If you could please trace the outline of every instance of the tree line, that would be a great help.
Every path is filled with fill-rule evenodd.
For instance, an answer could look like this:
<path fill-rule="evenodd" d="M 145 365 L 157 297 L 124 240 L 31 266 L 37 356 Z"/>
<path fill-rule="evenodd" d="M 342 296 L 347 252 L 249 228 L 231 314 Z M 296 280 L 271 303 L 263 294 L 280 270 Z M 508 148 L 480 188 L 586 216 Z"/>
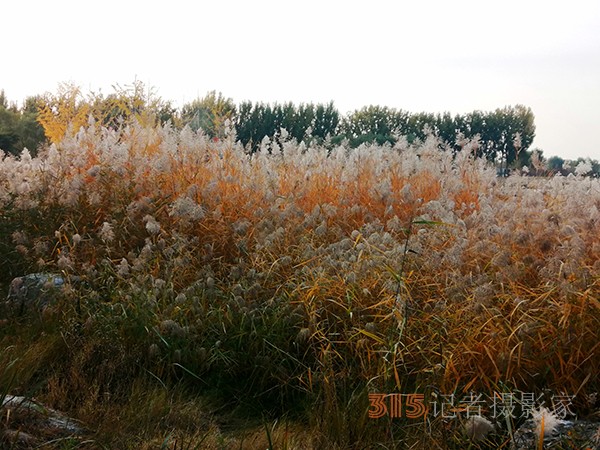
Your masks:
<path fill-rule="evenodd" d="M 76 85 L 60 84 L 58 91 L 26 99 L 21 108 L 9 103 L 3 91 L 0 91 L 0 149 L 11 154 L 19 154 L 25 146 L 33 153 L 42 145 L 49 142 L 58 142 L 68 133 L 73 133 L 89 123 L 90 117 L 103 126 L 120 127 L 134 120 L 150 126 L 169 123 L 178 128 L 188 126 L 195 131 L 201 130 L 215 140 L 224 137 L 228 129 L 233 129 L 238 140 L 251 152 L 256 151 L 264 140 L 282 140 L 282 129 L 286 139 L 332 146 L 345 142 L 352 147 L 373 143 L 394 145 L 402 136 L 410 142 L 426 139 L 429 134 L 437 136 L 452 151 L 459 151 L 467 141 L 476 139 L 478 143 L 473 150 L 476 156 L 487 159 L 505 167 L 520 167 L 531 164 L 533 155 L 542 168 L 564 173 L 574 170 L 565 160 L 555 157 L 545 162 L 540 150 L 529 150 L 535 136 L 535 119 L 531 108 L 522 105 L 508 106 L 491 111 L 475 111 L 465 114 L 412 112 L 381 106 L 367 106 L 344 115 L 332 103 L 322 104 L 267 103 L 246 101 L 236 104 L 231 99 L 213 91 L 177 109 L 170 101 L 163 100 L 139 81 L 125 87 L 115 86 L 111 94 L 105 95 L 101 92 L 84 95 Z M 598 169 L 598 163 L 594 161 L 593 168 Z"/>
<path fill-rule="evenodd" d="M 276 139 L 282 129 L 286 130 L 287 137 L 299 141 L 317 141 L 322 144 L 327 141 L 334 145 L 346 140 L 352 148 L 366 143 L 395 144 L 401 135 L 410 141 L 423 140 L 430 134 L 437 136 L 454 150 L 459 150 L 467 140 L 478 138 L 479 144 L 475 155 L 494 161 L 503 161 L 510 165 L 516 162 L 521 154 L 525 155 L 535 136 L 534 115 L 530 108 L 520 105 L 504 107 L 491 112 L 476 111 L 462 115 L 423 113 L 413 113 L 388 107 L 368 106 L 345 115 L 340 114 L 333 104 L 304 104 L 296 105 L 292 103 L 275 104 L 255 103 L 248 101 L 235 105 L 232 100 L 212 92 L 206 96 L 184 106 L 182 112 L 183 121 L 196 130 L 201 128 L 212 137 L 220 137 L 226 119 L 233 123 L 238 141 L 254 152 L 265 138 Z"/>

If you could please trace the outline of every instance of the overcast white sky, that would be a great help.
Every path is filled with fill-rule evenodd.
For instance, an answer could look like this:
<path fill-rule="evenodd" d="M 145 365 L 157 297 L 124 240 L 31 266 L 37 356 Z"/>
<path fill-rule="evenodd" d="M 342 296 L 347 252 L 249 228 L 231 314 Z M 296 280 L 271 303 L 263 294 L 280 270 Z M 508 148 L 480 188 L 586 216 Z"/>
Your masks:
<path fill-rule="evenodd" d="M 368 1 L 308 0 L 286 0 L 144 1 L 21 0 L 2 3 L 0 14 L 3 38 L 0 86 L 10 100 L 21 101 L 27 96 L 56 90 L 59 82 L 73 81 L 84 89 L 111 93 L 111 84 L 129 85 L 135 78 L 156 89 L 160 96 L 180 106 L 214 89 L 237 102 L 245 100 L 272 102 L 327 102 L 333 100 L 342 114 L 372 103 L 412 111 L 464 113 L 518 104 L 531 107 L 536 117 L 537 136 L 533 146 L 543 149 L 546 156 L 600 158 L 600 0 L 543 1 L 539 0 L 486 1 L 482 0 L 372 0 Z"/>

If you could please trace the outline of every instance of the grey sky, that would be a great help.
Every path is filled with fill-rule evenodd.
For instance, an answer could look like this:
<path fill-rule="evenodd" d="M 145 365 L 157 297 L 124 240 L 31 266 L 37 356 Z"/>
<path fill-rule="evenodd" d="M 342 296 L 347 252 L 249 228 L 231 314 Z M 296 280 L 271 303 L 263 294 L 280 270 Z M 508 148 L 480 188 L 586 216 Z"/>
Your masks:
<path fill-rule="evenodd" d="M 10 99 L 20 101 L 27 96 L 55 90 L 60 81 L 73 81 L 83 88 L 110 92 L 113 84 L 125 85 L 137 79 L 157 89 L 159 95 L 180 105 L 215 89 L 237 102 L 245 100 L 262 101 L 326 102 L 333 100 L 342 113 L 373 103 L 411 111 L 463 113 L 519 104 L 530 106 L 536 116 L 537 136 L 533 146 L 542 148 L 546 156 L 557 155 L 571 159 L 580 156 L 600 159 L 600 142 L 595 133 L 600 127 L 600 0 L 575 0 L 560 3 L 535 0 L 507 0 L 500 2 L 461 0 L 381 1 L 360 2 L 329 0 L 279 1 L 221 0 L 217 2 L 173 0 L 169 2 L 110 0 L 100 3 L 60 0 L 51 2 L 23 0 L 2 5 L 2 26 L 5 38 L 0 85 Z"/>

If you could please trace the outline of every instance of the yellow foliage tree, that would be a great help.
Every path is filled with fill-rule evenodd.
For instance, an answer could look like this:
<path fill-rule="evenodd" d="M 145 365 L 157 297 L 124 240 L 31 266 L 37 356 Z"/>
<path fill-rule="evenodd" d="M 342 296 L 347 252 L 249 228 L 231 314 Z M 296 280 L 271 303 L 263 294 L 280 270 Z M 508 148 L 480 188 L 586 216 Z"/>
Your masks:
<path fill-rule="evenodd" d="M 151 89 L 147 90 L 142 82 L 136 80 L 130 85 L 123 87 L 119 85 L 113 85 L 114 93 L 104 97 L 100 94 L 91 96 L 90 101 L 94 106 L 93 110 L 94 118 L 104 126 L 117 126 L 120 124 L 128 124 L 135 121 L 144 126 L 153 127 L 160 123 L 164 122 L 163 113 L 165 109 L 169 110 L 170 104 L 164 102 L 158 97 L 154 93 Z"/>
<path fill-rule="evenodd" d="M 84 100 L 79 87 L 69 83 L 60 83 L 57 94 L 47 93 L 40 98 L 38 104 L 38 121 L 43 127 L 46 137 L 53 143 L 57 143 L 63 139 L 68 132 L 75 133 L 83 126 L 87 124 L 90 112 L 90 105 Z"/>
<path fill-rule="evenodd" d="M 169 120 L 176 126 L 180 125 L 175 108 L 155 95 L 151 89 L 147 90 L 142 82 L 134 81 L 133 85 L 119 86 L 113 86 L 115 92 L 106 96 L 101 93 L 89 93 L 86 99 L 78 86 L 66 83 L 60 84 L 57 94 L 46 93 L 40 100 L 38 120 L 43 127 L 46 135 L 51 142 L 57 143 L 69 133 L 74 134 L 78 132 L 81 127 L 88 124 L 91 116 L 96 123 L 102 126 L 117 128 L 121 126 L 137 122 L 143 126 L 153 127 Z"/>

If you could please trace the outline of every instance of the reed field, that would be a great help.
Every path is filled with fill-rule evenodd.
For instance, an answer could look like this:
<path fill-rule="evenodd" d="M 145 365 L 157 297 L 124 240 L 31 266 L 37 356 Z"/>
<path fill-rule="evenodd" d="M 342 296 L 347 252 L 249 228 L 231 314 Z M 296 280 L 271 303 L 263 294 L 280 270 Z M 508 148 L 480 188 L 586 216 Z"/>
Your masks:
<path fill-rule="evenodd" d="M 298 144 L 293 139 L 264 140 L 257 152 L 247 152 L 231 133 L 221 140 L 185 128 L 129 126 L 114 130 L 90 124 L 32 157 L 26 152 L 0 160 L 0 284 L 4 297 L 12 278 L 30 273 L 61 274 L 67 282 L 56 300 L 43 309 L 12 315 L 3 310 L 0 323 L 0 397 L 10 392 L 33 397 L 83 422 L 92 432 L 86 441 L 50 443 L 46 448 L 226 449 L 507 448 L 520 419 L 502 419 L 488 439 L 473 443 L 464 432 L 464 407 L 452 419 L 431 409 L 438 399 L 476 394 L 488 398 L 509 393 L 570 396 L 572 411 L 582 417 L 593 412 L 591 399 L 600 389 L 600 181 L 580 175 L 543 178 L 521 175 L 499 178 L 487 161 L 473 157 L 478 143 L 468 141 L 458 153 L 432 137 L 409 144 L 405 138 L 392 145 Z M 373 394 L 417 394 L 428 412 L 413 418 L 401 411 L 373 419 Z M 490 418 L 489 404 L 481 412 Z"/>

